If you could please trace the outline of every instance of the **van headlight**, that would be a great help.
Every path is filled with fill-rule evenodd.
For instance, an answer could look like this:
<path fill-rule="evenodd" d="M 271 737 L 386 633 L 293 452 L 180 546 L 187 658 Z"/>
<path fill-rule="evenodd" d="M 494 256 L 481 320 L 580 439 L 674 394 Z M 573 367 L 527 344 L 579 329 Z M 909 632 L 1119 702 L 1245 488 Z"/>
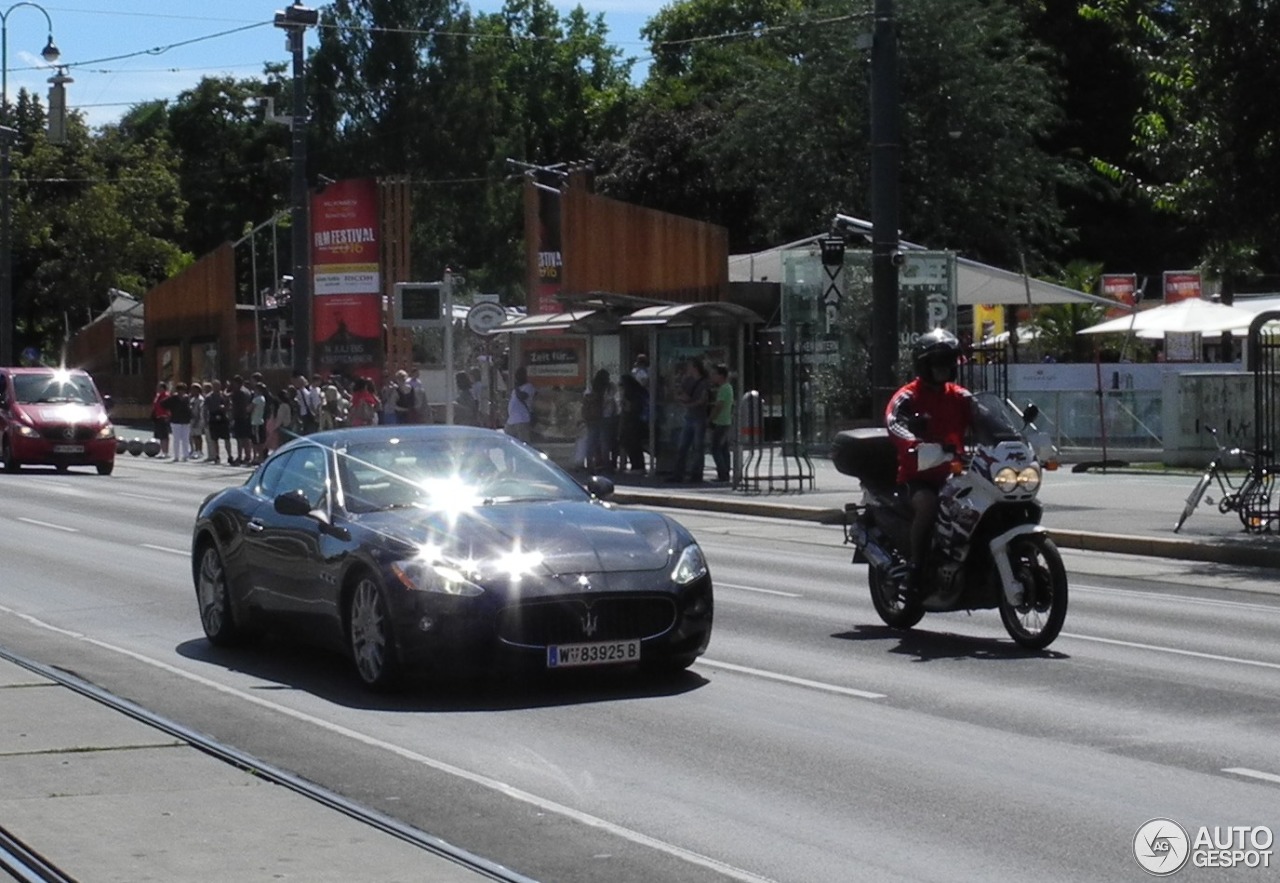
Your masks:
<path fill-rule="evenodd" d="M 693 543 L 685 547 L 680 554 L 676 564 L 671 573 L 671 580 L 681 586 L 688 585 L 708 574 L 708 570 L 704 555 L 697 544 Z"/>

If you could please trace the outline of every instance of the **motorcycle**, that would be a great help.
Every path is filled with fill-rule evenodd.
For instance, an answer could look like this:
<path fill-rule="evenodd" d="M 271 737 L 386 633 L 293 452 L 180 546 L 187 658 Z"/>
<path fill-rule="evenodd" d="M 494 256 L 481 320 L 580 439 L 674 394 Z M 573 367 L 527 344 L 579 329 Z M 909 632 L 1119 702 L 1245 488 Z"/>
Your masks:
<path fill-rule="evenodd" d="M 937 519 L 919 593 L 906 593 L 913 511 L 906 489 L 896 483 L 897 453 L 886 429 L 854 429 L 836 434 L 831 456 L 838 471 L 861 480 L 863 501 L 846 505 L 844 515 L 845 542 L 855 547 L 853 563 L 867 563 L 871 599 L 880 618 L 893 629 L 911 629 L 926 613 L 997 608 L 1006 630 L 1017 644 L 1030 649 L 1044 649 L 1059 635 L 1066 615 L 1068 592 L 1067 574 L 1056 546 L 1040 523 L 1042 508 L 1036 497 L 1042 480 L 1042 456 L 1049 468 L 1056 468 L 1056 449 L 1032 425 L 1039 412 L 1033 404 L 1021 412 L 992 394 L 975 395 L 970 442 L 965 452 L 944 451 L 940 445 L 920 444 L 916 452 L 920 470 L 951 461 L 951 472 L 939 491 Z"/>

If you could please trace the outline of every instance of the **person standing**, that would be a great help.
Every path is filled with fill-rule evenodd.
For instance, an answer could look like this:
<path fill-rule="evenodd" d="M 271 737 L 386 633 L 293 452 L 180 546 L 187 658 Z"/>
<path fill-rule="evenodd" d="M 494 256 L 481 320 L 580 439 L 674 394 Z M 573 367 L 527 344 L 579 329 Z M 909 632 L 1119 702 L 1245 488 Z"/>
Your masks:
<path fill-rule="evenodd" d="M 709 392 L 708 371 L 700 358 L 691 358 L 686 363 L 676 396 L 677 401 L 684 407 L 684 415 L 673 473 L 668 480 L 675 482 L 684 481 L 686 463 L 689 464 L 688 481 L 695 483 L 702 482 L 705 462 L 705 440 L 708 421 L 710 396 Z"/>
<path fill-rule="evenodd" d="M 731 475 L 730 439 L 733 421 L 734 397 L 734 390 L 729 380 L 729 370 L 725 364 L 717 364 L 712 371 L 712 381 L 715 386 L 715 392 L 710 413 L 711 440 L 710 445 L 712 458 L 715 465 L 718 481 L 730 481 Z"/>
<path fill-rule="evenodd" d="M 455 376 L 456 392 L 454 402 L 454 424 L 459 425 L 479 425 L 479 414 L 478 403 L 474 393 L 472 379 L 470 373 L 466 371 L 458 371 Z"/>
<path fill-rule="evenodd" d="M 266 418 L 268 403 L 268 393 L 266 383 L 258 382 L 252 392 L 250 403 L 250 442 L 252 446 L 252 456 L 251 465 L 257 465 L 265 458 L 266 450 Z"/>
<path fill-rule="evenodd" d="M 231 427 L 236 449 L 235 458 L 229 461 L 231 465 L 248 465 L 252 459 L 252 446 L 251 412 L 253 393 L 240 375 L 235 375 L 232 379 L 230 386 Z"/>
<path fill-rule="evenodd" d="M 295 432 L 305 435 L 313 433 L 317 430 L 321 403 L 319 391 L 311 385 L 306 375 L 299 373 L 293 379 L 294 390 L 294 414 Z"/>
<path fill-rule="evenodd" d="M 648 392 L 632 374 L 624 374 L 620 380 L 621 394 L 619 422 L 620 468 L 629 468 L 634 472 L 643 472 L 645 468 L 644 448 L 648 440 Z"/>
<path fill-rule="evenodd" d="M 528 380 L 527 370 L 523 365 L 515 369 L 513 386 L 508 404 L 508 412 L 504 430 L 507 434 L 528 444 L 531 439 L 531 430 L 535 405 L 536 389 Z"/>
<path fill-rule="evenodd" d="M 191 451 L 189 458 L 194 460 L 202 458 L 204 453 L 204 436 L 207 430 L 207 425 L 205 421 L 204 396 L 201 384 L 194 381 L 189 388 L 189 404 L 191 411 L 190 435 Z"/>
<path fill-rule="evenodd" d="M 378 415 L 381 405 L 375 392 L 373 381 L 365 377 L 358 377 L 351 398 L 348 420 L 349 425 L 354 427 L 375 425 L 378 421 Z"/>
<path fill-rule="evenodd" d="M 163 403 L 170 396 L 167 382 L 161 381 L 158 385 L 152 404 L 151 415 L 153 423 L 153 434 L 160 445 L 159 456 L 163 458 L 169 456 L 171 430 L 170 413 Z"/>
<path fill-rule="evenodd" d="M 397 400 L 398 388 L 395 376 L 390 376 L 386 381 L 381 391 L 380 398 L 380 404 L 381 410 L 379 422 L 383 425 L 395 425 L 398 421 Z"/>
<path fill-rule="evenodd" d="M 170 425 L 172 440 L 172 453 L 174 461 L 183 461 L 190 458 L 190 426 L 192 417 L 190 401 L 188 397 L 186 384 L 182 382 L 175 383 L 172 393 L 163 400 L 163 405 L 170 415 Z"/>
<path fill-rule="evenodd" d="M 205 398 L 210 440 L 209 462 L 220 463 L 220 445 L 225 448 L 228 463 L 232 463 L 230 400 L 224 392 L 220 381 L 214 380 L 212 384 L 212 390 Z"/>

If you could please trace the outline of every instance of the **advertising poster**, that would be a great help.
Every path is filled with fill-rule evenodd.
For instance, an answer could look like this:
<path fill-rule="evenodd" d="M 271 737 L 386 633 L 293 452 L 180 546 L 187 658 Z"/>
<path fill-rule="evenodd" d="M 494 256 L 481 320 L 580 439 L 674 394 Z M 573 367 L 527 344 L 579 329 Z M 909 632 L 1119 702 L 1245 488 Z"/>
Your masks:
<path fill-rule="evenodd" d="M 1137 279 L 1135 274 L 1104 274 L 1100 279 L 1101 296 L 1117 303 L 1132 307 L 1137 304 Z M 1117 318 L 1131 314 L 1131 310 L 1116 307 L 1107 309 L 1105 314 L 1107 319 Z"/>
<path fill-rule="evenodd" d="M 999 341 L 998 335 L 1005 333 L 1005 311 L 1003 305 L 975 305 L 973 309 L 974 335 L 975 344 L 981 345 Z"/>
<path fill-rule="evenodd" d="M 1163 280 L 1164 303 L 1169 304 L 1184 300 L 1201 297 L 1201 274 L 1197 271 L 1164 271 Z"/>
<path fill-rule="evenodd" d="M 353 179 L 330 184 L 312 197 L 313 339 L 317 372 L 380 378 L 383 324 L 377 187 L 375 179 Z"/>
<path fill-rule="evenodd" d="M 561 203 L 560 193 L 552 193 L 539 189 L 537 193 L 538 205 L 538 223 L 536 232 L 538 277 L 536 283 L 533 302 L 530 306 L 529 314 L 554 314 L 562 311 L 556 296 L 562 288 Z"/>

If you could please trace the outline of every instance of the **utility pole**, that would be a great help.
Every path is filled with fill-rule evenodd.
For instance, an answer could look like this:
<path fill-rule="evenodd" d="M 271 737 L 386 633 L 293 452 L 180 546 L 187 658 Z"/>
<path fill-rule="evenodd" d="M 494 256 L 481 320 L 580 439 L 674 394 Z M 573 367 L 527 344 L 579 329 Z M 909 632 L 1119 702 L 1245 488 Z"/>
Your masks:
<path fill-rule="evenodd" d="M 898 271 L 901 260 L 899 245 L 899 143 L 897 73 L 897 46 L 892 0 L 874 0 L 871 57 L 871 115 L 870 124 L 871 146 L 872 280 L 872 322 L 871 373 L 873 417 L 882 414 L 897 386 L 895 371 L 898 355 Z"/>
<path fill-rule="evenodd" d="M 292 54 L 293 97 L 291 123 L 292 143 L 291 232 L 293 271 L 291 297 L 294 344 L 293 358 L 295 371 L 312 377 L 312 319 L 309 220 L 309 189 L 307 183 L 307 119 L 304 40 L 306 30 L 318 23 L 319 13 L 295 1 L 291 6 L 275 13 L 274 25 L 287 31 L 286 47 Z"/>

